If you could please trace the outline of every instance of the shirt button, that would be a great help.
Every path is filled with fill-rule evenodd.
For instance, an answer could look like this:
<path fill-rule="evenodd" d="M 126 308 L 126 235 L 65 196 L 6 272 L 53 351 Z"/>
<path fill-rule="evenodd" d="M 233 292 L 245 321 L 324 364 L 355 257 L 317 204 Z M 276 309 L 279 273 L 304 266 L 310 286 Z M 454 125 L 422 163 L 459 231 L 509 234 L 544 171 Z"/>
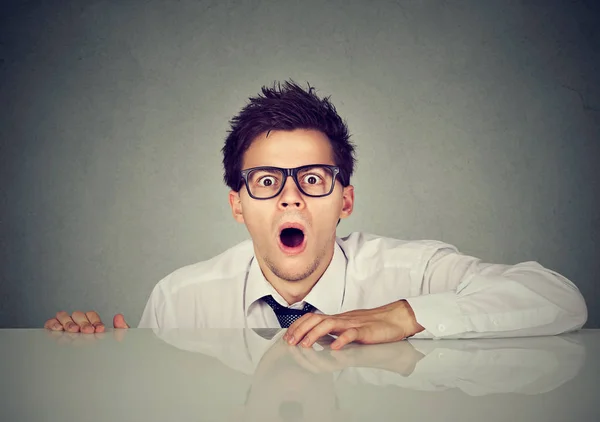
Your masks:
<path fill-rule="evenodd" d="M 497 325 L 499 324 L 497 320 L 493 319 L 495 320 L 492 320 L 492 321 L 495 326 L 499 326 Z"/>
<path fill-rule="evenodd" d="M 446 328 L 445 325 L 441 324 L 438 325 L 438 330 L 441 332 L 445 331 Z"/>

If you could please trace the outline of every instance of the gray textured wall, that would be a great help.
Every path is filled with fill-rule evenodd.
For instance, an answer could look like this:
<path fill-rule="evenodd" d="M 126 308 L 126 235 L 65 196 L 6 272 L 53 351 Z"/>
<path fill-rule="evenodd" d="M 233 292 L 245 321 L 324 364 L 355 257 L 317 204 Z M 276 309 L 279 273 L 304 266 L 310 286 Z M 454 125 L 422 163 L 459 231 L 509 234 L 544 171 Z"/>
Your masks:
<path fill-rule="evenodd" d="M 434 238 L 455 244 L 464 252 L 501 264 L 533 259 L 568 276 L 581 288 L 590 309 L 589 327 L 600 326 L 598 275 L 600 271 L 598 189 L 600 90 L 599 2 L 591 1 L 225 1 L 211 2 L 107 1 L 3 2 L 0 26 L 0 208 L 0 327 L 39 327 L 58 310 L 96 309 L 109 324 L 114 313 L 124 312 L 129 323 L 136 325 L 151 289 L 160 278 L 180 266 L 209 258 L 248 237 L 244 227 L 232 221 L 222 177 L 220 148 L 230 119 L 263 84 L 288 78 L 309 82 L 331 97 L 348 122 L 358 149 L 355 214 L 339 226 L 340 236 L 357 229 L 400 238 Z"/>

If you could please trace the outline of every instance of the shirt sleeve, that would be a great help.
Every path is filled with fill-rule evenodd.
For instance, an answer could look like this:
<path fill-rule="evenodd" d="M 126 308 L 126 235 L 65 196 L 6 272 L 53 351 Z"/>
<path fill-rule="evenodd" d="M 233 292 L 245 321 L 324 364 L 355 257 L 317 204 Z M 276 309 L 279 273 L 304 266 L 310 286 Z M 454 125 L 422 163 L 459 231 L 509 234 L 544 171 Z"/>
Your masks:
<path fill-rule="evenodd" d="M 412 308 L 417 321 L 426 329 L 413 338 L 469 338 L 553 335 L 582 328 L 587 319 L 587 310 L 585 302 L 577 287 L 565 277 L 534 262 L 525 262 L 514 265 L 504 265 L 484 263 L 479 259 L 461 254 L 452 249 L 439 249 L 427 262 L 420 286 L 420 295 L 406 299 Z"/>
<path fill-rule="evenodd" d="M 169 311 L 172 307 L 170 304 L 169 296 L 164 290 L 164 281 L 167 279 L 162 279 L 154 288 L 148 300 L 137 328 L 176 328 L 177 326 L 174 320 L 173 313 Z"/>

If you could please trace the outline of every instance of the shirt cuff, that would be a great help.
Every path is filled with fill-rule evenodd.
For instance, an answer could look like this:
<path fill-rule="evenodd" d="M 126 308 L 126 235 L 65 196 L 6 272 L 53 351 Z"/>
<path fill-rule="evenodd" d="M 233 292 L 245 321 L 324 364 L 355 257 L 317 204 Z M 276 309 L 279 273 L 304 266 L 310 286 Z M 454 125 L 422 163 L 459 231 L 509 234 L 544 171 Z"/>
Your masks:
<path fill-rule="evenodd" d="M 457 303 L 457 295 L 453 292 L 440 293 L 418 296 L 405 299 L 411 307 L 414 313 L 416 320 L 425 330 L 412 336 L 411 338 L 440 338 L 458 335 L 472 330 L 466 316 L 463 315 Z"/>

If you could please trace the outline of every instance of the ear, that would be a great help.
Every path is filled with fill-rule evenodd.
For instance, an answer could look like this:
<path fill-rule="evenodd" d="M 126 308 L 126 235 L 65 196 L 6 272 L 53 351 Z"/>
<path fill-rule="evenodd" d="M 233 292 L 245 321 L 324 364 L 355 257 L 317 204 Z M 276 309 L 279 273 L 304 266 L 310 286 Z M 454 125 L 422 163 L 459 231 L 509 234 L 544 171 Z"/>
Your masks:
<path fill-rule="evenodd" d="M 339 218 L 346 218 L 350 216 L 353 212 L 354 200 L 354 187 L 351 185 L 349 185 L 343 188 L 342 207 L 340 213 Z"/>
<path fill-rule="evenodd" d="M 241 199 L 238 192 L 231 190 L 229 193 L 229 203 L 231 207 L 233 216 L 236 221 L 240 223 L 244 223 L 243 211 L 242 208 Z"/>

